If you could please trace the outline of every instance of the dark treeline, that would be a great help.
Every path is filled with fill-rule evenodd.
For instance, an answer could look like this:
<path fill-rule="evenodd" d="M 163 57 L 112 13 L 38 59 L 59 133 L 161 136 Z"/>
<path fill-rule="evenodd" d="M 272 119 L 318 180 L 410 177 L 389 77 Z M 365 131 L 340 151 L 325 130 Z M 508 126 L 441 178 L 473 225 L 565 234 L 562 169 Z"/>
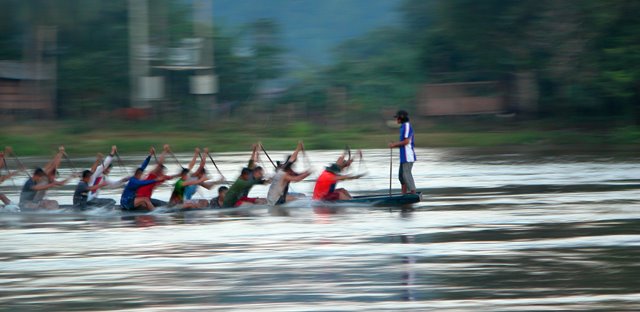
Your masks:
<path fill-rule="evenodd" d="M 404 22 L 402 27 L 377 30 L 364 37 L 349 41 L 337 48 L 338 62 L 326 71 L 326 76 L 332 83 L 344 86 L 362 103 L 384 105 L 405 101 L 410 104 L 415 99 L 416 91 L 411 85 L 432 82 L 457 82 L 499 79 L 501 75 L 526 73 L 534 76 L 539 96 L 539 117 L 552 117 L 569 120 L 584 117 L 605 116 L 604 121 L 611 120 L 640 123 L 640 43 L 637 34 L 640 29 L 640 2 L 632 0 L 602 1 L 592 0 L 577 1 L 431 0 L 407 0 L 399 7 Z"/>
<path fill-rule="evenodd" d="M 600 117 L 605 122 L 640 123 L 640 26 L 640 1 L 630 0 L 601 1 L 597 0 L 569 1 L 537 0 L 403 0 L 397 9 L 401 17 L 401 23 L 375 29 L 363 36 L 346 41 L 335 47 L 331 64 L 306 67 L 291 67 L 281 40 L 287 30 L 273 20 L 260 19 L 237 28 L 216 24 L 214 50 L 216 70 L 220 83 L 217 101 L 234 108 L 268 112 L 294 108 L 307 117 L 317 114 L 327 116 L 348 113 L 355 119 L 365 120 L 385 109 L 401 106 L 415 108 L 418 87 L 425 82 L 457 82 L 498 79 L 506 74 L 527 74 L 534 77 L 538 93 L 539 116 L 570 120 L 583 117 Z M 59 117 L 72 116 L 97 109 L 108 110 L 129 106 L 128 20 L 127 1 L 67 0 L 1 0 L 4 10 L 0 11 L 0 59 L 24 59 L 36 26 L 55 25 L 58 30 L 57 48 Z M 168 38 L 171 43 L 192 35 L 192 19 L 188 1 L 152 1 L 168 5 Z M 185 87 L 173 86 L 170 100 L 177 105 L 189 105 L 191 99 Z M 262 97 L 257 94 L 270 86 L 287 90 L 276 99 Z M 175 84 L 187 84 L 186 79 L 172 79 Z M 151 15 L 161 7 L 150 6 Z M 265 30 L 271 39 L 264 43 Z"/>

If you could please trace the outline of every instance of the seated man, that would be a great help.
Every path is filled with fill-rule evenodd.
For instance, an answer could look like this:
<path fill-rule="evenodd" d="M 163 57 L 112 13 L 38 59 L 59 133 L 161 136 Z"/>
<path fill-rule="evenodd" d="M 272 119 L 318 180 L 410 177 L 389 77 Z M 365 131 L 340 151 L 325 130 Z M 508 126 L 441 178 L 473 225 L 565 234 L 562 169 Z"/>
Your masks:
<path fill-rule="evenodd" d="M 264 184 L 268 182 L 263 179 L 263 168 L 257 166 L 255 169 L 243 168 L 240 176 L 232 185 L 229 189 L 226 195 L 223 203 L 223 207 L 236 207 L 246 202 L 254 204 L 266 204 L 266 200 L 261 198 L 251 198 L 247 196 L 252 187 L 257 184 Z"/>
<path fill-rule="evenodd" d="M 107 185 L 106 181 L 102 181 L 101 183 L 90 186 L 89 185 L 92 175 L 91 169 L 83 171 L 81 180 L 78 184 L 74 193 L 73 200 L 73 208 L 84 210 L 90 208 L 97 207 L 101 207 L 100 202 L 93 202 L 88 200 L 89 193 L 98 190 L 98 189 Z"/>
<path fill-rule="evenodd" d="M 224 202 L 225 196 L 228 190 L 228 187 L 224 186 L 220 186 L 218 189 L 218 196 L 214 198 L 210 201 L 210 207 L 213 208 L 222 208 L 224 204 Z"/>
<path fill-rule="evenodd" d="M 340 172 L 347 167 L 353 162 L 353 159 L 345 160 L 344 155 L 339 157 L 335 163 L 325 169 L 318 178 L 314 188 L 313 199 L 318 200 L 330 201 L 351 199 L 352 198 L 349 192 L 345 188 L 336 189 L 337 182 L 352 179 L 358 179 L 364 175 L 340 175 Z"/>
<path fill-rule="evenodd" d="M 143 209 L 148 210 L 153 210 L 154 206 L 151 202 L 150 198 L 143 197 L 143 198 L 136 197 L 136 193 L 140 187 L 164 181 L 160 179 L 156 180 L 142 180 L 142 176 L 145 169 L 148 165 L 153 154 L 155 154 L 155 150 L 151 147 L 150 154 L 145 159 L 139 168 L 136 169 L 133 177 L 130 177 L 121 196 L 120 201 L 121 208 L 125 210 Z"/>
<path fill-rule="evenodd" d="M 111 149 L 111 151 L 107 157 L 103 160 L 98 161 L 87 185 L 92 188 L 97 185 L 104 184 L 101 187 L 93 189 L 88 193 L 87 204 L 88 206 L 110 207 L 115 206 L 116 202 L 114 199 L 106 198 L 99 198 L 99 189 L 103 187 L 108 188 L 112 188 L 119 187 L 128 180 L 128 176 L 122 179 L 110 179 L 108 176 L 113 166 L 112 162 L 114 157 L 117 152 L 117 148 L 114 144 Z"/>
<path fill-rule="evenodd" d="M 190 201 L 197 191 L 197 189 L 199 186 L 209 190 L 215 185 L 220 184 L 224 181 L 222 177 L 216 181 L 207 181 L 205 168 L 206 160 L 205 158 L 201 156 L 199 148 L 196 148 L 192 161 L 189 163 L 188 170 L 191 170 L 194 166 L 198 157 L 200 157 L 200 164 L 196 171 L 188 177 L 185 181 L 190 182 L 198 180 L 203 181 L 199 183 L 187 183 L 184 192 L 184 201 Z M 208 205 L 208 201 L 200 201 L 199 206 L 204 204 L 204 206 Z M 208 148 L 205 148 L 203 153 L 208 154 L 209 152 Z"/>
<path fill-rule="evenodd" d="M 286 201 L 295 199 L 294 197 L 288 196 L 288 190 L 290 182 L 298 182 L 309 176 L 312 173 L 309 171 L 305 171 L 301 173 L 296 173 L 292 168 L 293 164 L 296 162 L 298 153 L 303 149 L 302 142 L 299 142 L 297 147 L 293 154 L 287 158 L 283 164 L 278 163 L 278 168 L 276 169 L 276 173 L 271 182 L 267 197 L 268 204 L 271 206 L 278 204 L 284 204 Z"/>
<path fill-rule="evenodd" d="M 29 179 L 24 183 L 20 196 L 19 205 L 24 208 L 33 209 L 57 209 L 59 206 L 57 201 L 53 200 L 37 199 L 36 196 L 38 192 L 46 190 L 53 187 L 63 186 L 64 182 L 56 182 L 58 181 L 48 182 L 48 180 L 45 171 L 41 168 L 37 168 Z"/>
<path fill-rule="evenodd" d="M 197 185 L 206 181 L 207 177 L 202 175 L 198 180 L 190 179 L 189 174 L 189 169 L 183 167 L 180 178 L 175 184 L 174 189 L 172 193 L 170 198 L 169 205 L 172 206 L 182 204 L 182 208 L 202 208 L 208 205 L 208 200 L 193 201 L 195 200 L 185 200 L 184 195 L 187 187 L 193 185 Z"/>
<path fill-rule="evenodd" d="M 166 176 L 166 167 L 164 166 L 164 162 L 166 155 L 170 152 L 169 145 L 164 145 L 162 154 L 157 158 L 157 163 L 154 169 L 148 174 L 144 180 L 155 180 L 159 182 L 154 183 L 146 184 L 140 187 L 136 192 L 136 198 L 141 202 L 148 202 L 152 203 L 152 207 L 150 207 L 151 210 L 159 206 L 166 206 L 167 202 L 153 198 L 152 197 L 153 192 L 156 186 L 164 181 L 172 179 L 175 176 Z M 152 148 L 153 153 L 155 153 L 155 149 Z"/>

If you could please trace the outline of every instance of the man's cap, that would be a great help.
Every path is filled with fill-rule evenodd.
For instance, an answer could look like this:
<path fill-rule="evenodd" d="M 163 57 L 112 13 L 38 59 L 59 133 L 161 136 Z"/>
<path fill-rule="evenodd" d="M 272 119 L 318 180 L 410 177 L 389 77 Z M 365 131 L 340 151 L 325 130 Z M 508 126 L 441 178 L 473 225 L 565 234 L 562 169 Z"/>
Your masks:
<path fill-rule="evenodd" d="M 396 118 L 407 118 L 409 113 L 404 110 L 399 110 L 399 112 L 398 110 L 394 116 Z"/>

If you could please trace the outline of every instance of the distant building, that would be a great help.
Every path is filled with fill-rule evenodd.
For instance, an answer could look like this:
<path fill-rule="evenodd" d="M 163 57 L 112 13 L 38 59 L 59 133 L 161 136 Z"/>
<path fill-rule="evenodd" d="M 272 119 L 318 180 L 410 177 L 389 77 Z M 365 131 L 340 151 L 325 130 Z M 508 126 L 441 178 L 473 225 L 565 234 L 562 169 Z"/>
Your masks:
<path fill-rule="evenodd" d="M 448 83 L 426 84 L 422 86 L 419 96 L 419 113 L 424 116 L 476 115 L 479 114 L 493 114 L 505 112 L 508 108 L 508 104 L 506 98 L 504 90 L 501 83 L 497 81 L 482 81 L 478 82 Z"/>
<path fill-rule="evenodd" d="M 448 116 L 514 113 L 525 116 L 535 116 L 538 111 L 538 91 L 535 76 L 532 72 L 521 72 L 507 75 L 505 79 L 482 81 L 423 84 L 418 93 L 418 113 L 423 116 Z"/>
<path fill-rule="evenodd" d="M 4 118 L 14 118 L 18 116 L 25 115 L 36 116 L 50 118 L 55 117 L 55 91 L 53 88 L 54 68 L 50 65 L 26 63 L 15 61 L 0 61 L 0 115 Z"/>

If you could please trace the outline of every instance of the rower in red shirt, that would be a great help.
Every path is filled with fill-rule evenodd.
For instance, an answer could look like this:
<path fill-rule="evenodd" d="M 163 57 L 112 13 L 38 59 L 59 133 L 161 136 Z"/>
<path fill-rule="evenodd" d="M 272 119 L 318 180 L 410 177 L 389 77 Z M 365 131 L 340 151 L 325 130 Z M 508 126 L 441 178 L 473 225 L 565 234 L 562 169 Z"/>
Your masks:
<path fill-rule="evenodd" d="M 342 154 L 335 163 L 325 169 L 318 178 L 314 188 L 313 199 L 316 200 L 332 201 L 339 200 L 347 200 L 352 198 L 349 192 L 345 188 L 336 189 L 337 182 L 340 181 L 354 179 L 358 179 L 364 175 L 340 175 L 341 171 L 351 165 L 354 159 L 345 160 Z M 360 155 L 363 153 L 359 150 Z"/>

